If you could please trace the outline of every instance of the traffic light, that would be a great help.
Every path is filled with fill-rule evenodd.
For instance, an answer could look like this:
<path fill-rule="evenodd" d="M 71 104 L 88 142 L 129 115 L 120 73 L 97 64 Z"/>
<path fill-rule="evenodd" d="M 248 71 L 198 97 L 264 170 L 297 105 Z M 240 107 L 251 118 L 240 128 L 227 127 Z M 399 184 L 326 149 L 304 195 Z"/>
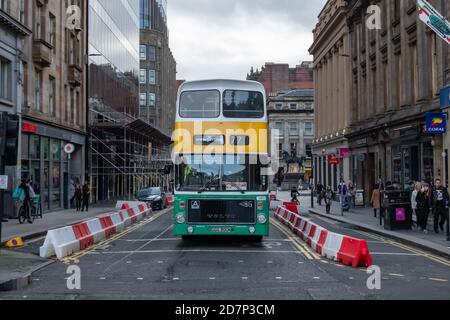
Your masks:
<path fill-rule="evenodd" d="M 4 165 L 9 166 L 13 166 L 17 164 L 17 159 L 19 128 L 19 117 L 16 115 L 9 115 L 6 113 L 0 113 L 0 156 L 4 157 Z"/>
<path fill-rule="evenodd" d="M 3 157 L 5 153 L 6 139 L 6 132 L 7 122 L 8 116 L 6 112 L 1 112 L 0 115 L 0 157 Z"/>

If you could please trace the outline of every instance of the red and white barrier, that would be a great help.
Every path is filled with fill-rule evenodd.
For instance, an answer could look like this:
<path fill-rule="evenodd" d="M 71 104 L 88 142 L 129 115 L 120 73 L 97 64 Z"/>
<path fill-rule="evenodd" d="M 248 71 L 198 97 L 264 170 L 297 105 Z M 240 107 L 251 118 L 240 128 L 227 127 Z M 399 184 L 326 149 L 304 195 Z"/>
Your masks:
<path fill-rule="evenodd" d="M 322 256 L 346 265 L 350 265 L 354 267 L 364 266 L 368 267 L 372 265 L 372 259 L 366 241 L 359 239 L 331 232 L 294 212 L 290 211 L 285 206 L 279 206 L 275 212 L 275 218 L 288 227 L 305 242 L 316 252 Z"/>
<path fill-rule="evenodd" d="M 74 225 L 48 231 L 43 245 L 40 249 L 40 256 L 44 258 L 48 258 L 56 255 L 58 259 L 66 257 L 83 250 L 95 244 L 111 237 L 117 233 L 123 231 L 125 227 L 129 226 L 151 215 L 151 207 L 142 203 L 135 207 L 115 213 L 109 214 Z"/>

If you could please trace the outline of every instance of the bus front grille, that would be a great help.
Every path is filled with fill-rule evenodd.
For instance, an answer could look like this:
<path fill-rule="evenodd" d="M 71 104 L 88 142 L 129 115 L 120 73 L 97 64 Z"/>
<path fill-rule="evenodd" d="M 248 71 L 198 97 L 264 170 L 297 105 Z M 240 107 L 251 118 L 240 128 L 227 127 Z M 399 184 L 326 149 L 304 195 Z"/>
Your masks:
<path fill-rule="evenodd" d="M 220 200 L 198 199 L 192 199 L 188 201 L 188 223 L 203 224 L 254 224 L 256 220 L 256 208 L 254 200 Z"/>

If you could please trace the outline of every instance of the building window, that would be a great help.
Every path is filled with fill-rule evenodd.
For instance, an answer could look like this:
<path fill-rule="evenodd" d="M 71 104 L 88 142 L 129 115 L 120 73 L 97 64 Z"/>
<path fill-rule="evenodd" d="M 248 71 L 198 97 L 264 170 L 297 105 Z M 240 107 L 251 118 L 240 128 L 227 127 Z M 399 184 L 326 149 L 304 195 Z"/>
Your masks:
<path fill-rule="evenodd" d="M 275 105 L 275 109 L 277 110 L 281 110 L 283 106 L 283 105 L 279 103 Z"/>
<path fill-rule="evenodd" d="M 297 110 L 297 106 L 298 108 L 297 104 L 290 104 L 290 110 Z"/>
<path fill-rule="evenodd" d="M 70 119 L 70 123 L 74 123 L 75 115 L 75 103 L 74 98 L 75 100 L 74 93 L 74 89 L 72 88 L 70 88 L 70 115 L 71 115 Z"/>
<path fill-rule="evenodd" d="M 25 24 L 25 5 L 24 1 L 26 0 L 19 0 L 19 4 L 18 19 L 22 24 Z"/>
<path fill-rule="evenodd" d="M 40 70 L 36 70 L 35 75 L 35 107 L 37 111 L 42 111 L 42 73 Z"/>
<path fill-rule="evenodd" d="M 305 110 L 312 110 L 313 108 L 313 103 L 309 102 L 308 102 L 306 103 L 305 104 Z"/>
<path fill-rule="evenodd" d="M 49 23 L 48 35 L 49 43 L 53 46 L 53 50 L 55 53 L 56 49 L 56 26 L 56 19 L 54 15 L 50 14 L 49 17 Z"/>
<path fill-rule="evenodd" d="M 147 58 L 147 49 L 146 45 L 140 45 L 140 60 L 146 60 Z"/>
<path fill-rule="evenodd" d="M 305 135 L 313 135 L 313 123 L 311 122 L 305 122 Z"/>
<path fill-rule="evenodd" d="M 11 90 L 12 86 L 12 66 L 10 61 L 6 60 L 0 58 L 0 99 L 11 101 L 12 99 L 12 95 Z"/>
<path fill-rule="evenodd" d="M 291 143 L 291 154 L 293 155 L 297 155 L 297 143 Z"/>
<path fill-rule="evenodd" d="M 55 116 L 55 97 L 56 87 L 55 78 L 54 78 L 50 76 L 49 81 L 49 98 L 48 102 L 49 114 L 53 116 Z"/>
<path fill-rule="evenodd" d="M 43 7 L 38 5 L 36 6 L 35 19 L 35 32 L 34 32 L 36 40 L 37 39 L 42 39 L 42 17 Z"/>
<path fill-rule="evenodd" d="M 76 91 L 76 98 L 75 102 L 76 114 L 76 125 L 81 126 L 82 120 L 82 115 L 83 115 L 81 106 L 80 105 L 81 100 L 80 99 L 80 92 L 78 91 Z"/>
<path fill-rule="evenodd" d="M 142 107 L 146 107 L 147 105 L 146 93 L 141 93 L 140 96 L 140 106 Z"/>
<path fill-rule="evenodd" d="M 291 136 L 295 136 L 298 135 L 299 131 L 298 128 L 298 123 L 296 122 L 290 122 L 289 125 L 289 131 Z"/>
<path fill-rule="evenodd" d="M 398 22 L 400 19 L 400 0 L 394 0 L 394 22 Z"/>
<path fill-rule="evenodd" d="M 149 70 L 149 84 L 151 85 L 155 85 L 156 83 L 156 71 L 154 70 Z"/>
<path fill-rule="evenodd" d="M 156 106 L 156 97 L 155 93 L 149 93 L 148 96 L 148 104 L 151 108 L 152 107 Z"/>
<path fill-rule="evenodd" d="M 156 47 L 152 46 L 149 46 L 148 49 L 149 60 L 152 62 L 156 62 L 157 60 L 156 51 Z"/>
<path fill-rule="evenodd" d="M 145 69 L 141 69 L 140 71 L 140 75 L 139 80 L 140 78 L 140 84 L 146 84 L 146 71 Z"/>
<path fill-rule="evenodd" d="M 150 8 L 149 4 L 149 0 L 140 0 L 140 28 L 143 29 L 149 29 L 150 25 L 150 12 L 149 8 Z"/>
<path fill-rule="evenodd" d="M 0 0 L 0 9 L 1 9 L 6 12 L 8 12 L 8 1 L 4 0 Z"/>
<path fill-rule="evenodd" d="M 284 136 L 284 123 L 282 122 L 276 122 L 274 128 L 274 129 L 278 130 L 278 135 L 280 136 Z"/>
<path fill-rule="evenodd" d="M 306 144 L 305 149 L 306 155 L 307 157 L 311 157 L 312 159 L 312 146 L 310 144 Z"/>

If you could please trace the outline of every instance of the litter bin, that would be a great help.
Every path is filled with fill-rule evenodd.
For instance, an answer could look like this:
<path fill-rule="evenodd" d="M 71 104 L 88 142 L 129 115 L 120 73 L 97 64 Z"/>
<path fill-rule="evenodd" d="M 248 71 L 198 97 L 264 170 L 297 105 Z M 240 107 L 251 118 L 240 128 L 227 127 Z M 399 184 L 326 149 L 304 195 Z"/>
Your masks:
<path fill-rule="evenodd" d="M 384 212 L 384 228 L 388 230 L 411 230 L 412 224 L 412 208 L 411 206 L 409 192 L 405 191 L 386 191 L 384 194 L 383 204 Z"/>
<path fill-rule="evenodd" d="M 355 206 L 360 207 L 364 207 L 365 205 L 365 191 L 363 190 L 357 190 L 355 194 Z"/>

